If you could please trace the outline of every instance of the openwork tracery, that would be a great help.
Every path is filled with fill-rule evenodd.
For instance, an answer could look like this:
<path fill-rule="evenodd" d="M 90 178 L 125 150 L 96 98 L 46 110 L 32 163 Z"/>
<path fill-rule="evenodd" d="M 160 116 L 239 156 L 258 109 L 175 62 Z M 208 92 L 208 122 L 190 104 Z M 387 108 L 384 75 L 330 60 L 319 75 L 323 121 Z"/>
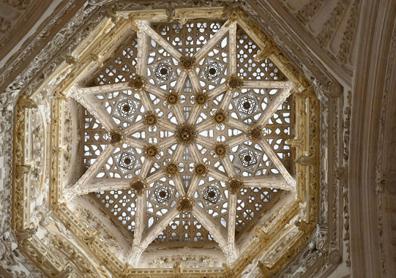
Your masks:
<path fill-rule="evenodd" d="M 250 262 L 266 274 L 276 272 L 290 260 L 294 251 L 306 241 L 316 222 L 318 182 L 318 106 L 316 98 L 306 81 L 268 37 L 259 31 L 240 9 L 230 12 L 221 7 L 215 9 L 175 9 L 171 19 L 166 10 L 119 11 L 105 19 L 92 34 L 73 51 L 46 82 L 47 89 L 38 89 L 31 98 L 24 95 L 18 103 L 18 124 L 16 129 L 14 222 L 16 233 L 26 253 L 46 268 L 46 274 L 54 276 L 69 270 L 56 260 L 61 249 L 76 266 L 82 261 L 96 269 L 93 276 L 131 276 L 135 277 L 184 274 L 188 277 L 239 277 Z M 31 201 L 37 192 L 36 182 L 49 198 Z M 45 142 L 40 142 L 37 134 L 51 134 Z M 44 116 L 49 126 L 41 121 Z"/>
<path fill-rule="evenodd" d="M 245 227 L 252 227 L 269 206 L 265 203 L 274 203 L 281 190 L 294 191 L 296 184 L 290 162 L 292 150 L 285 142 L 293 137 L 293 107 L 289 97 L 293 91 L 293 86 L 271 60 L 258 58 L 258 46 L 236 20 L 221 21 L 193 20 L 186 23 L 152 23 L 136 20 L 137 30 L 119 48 L 115 55 L 106 62 L 89 83 L 90 87 L 79 86 L 72 89 L 71 96 L 85 108 L 84 145 L 84 161 L 88 169 L 70 190 L 72 196 L 94 192 L 101 201 L 135 235 L 130 263 L 136 264 L 141 254 L 153 240 L 162 241 L 181 240 L 216 240 L 229 262 L 233 261 L 237 255 L 235 234 L 242 234 Z"/>

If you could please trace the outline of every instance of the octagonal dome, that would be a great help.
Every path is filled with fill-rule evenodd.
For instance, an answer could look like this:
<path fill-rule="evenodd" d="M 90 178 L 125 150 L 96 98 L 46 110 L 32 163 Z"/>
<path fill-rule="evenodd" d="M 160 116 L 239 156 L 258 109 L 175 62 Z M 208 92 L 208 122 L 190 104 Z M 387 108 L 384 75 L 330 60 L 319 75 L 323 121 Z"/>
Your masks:
<path fill-rule="evenodd" d="M 53 96 L 50 103 L 39 103 L 40 90 L 19 100 L 18 112 L 22 121 L 16 129 L 21 135 L 16 154 L 16 170 L 23 175 L 26 163 L 33 155 L 38 167 L 50 169 L 40 178 L 49 179 L 50 186 L 48 202 L 57 226 L 62 226 L 69 239 L 58 233 L 51 222 L 41 233 L 61 247 L 71 244 L 93 263 L 101 262 L 102 272 L 89 270 L 99 275 L 158 275 L 182 272 L 187 276 L 223 277 L 242 270 L 250 259 L 261 253 L 260 268 L 264 271 L 276 271 L 289 262 L 295 251 L 306 243 L 317 222 L 319 182 L 319 103 L 309 83 L 269 37 L 263 33 L 241 8 L 175 8 L 171 20 L 166 10 L 116 11 L 98 25 L 66 58 L 46 82 L 53 87 L 46 94 Z M 51 139 L 41 143 L 36 137 L 22 135 L 27 128 L 44 135 L 43 129 L 48 131 Z M 36 120 L 44 110 L 50 113 L 48 126 L 35 128 Z M 14 222 L 16 229 L 25 229 L 24 214 Z M 16 186 L 31 181 L 28 177 L 16 180 Z M 45 157 L 34 155 L 36 144 Z"/>

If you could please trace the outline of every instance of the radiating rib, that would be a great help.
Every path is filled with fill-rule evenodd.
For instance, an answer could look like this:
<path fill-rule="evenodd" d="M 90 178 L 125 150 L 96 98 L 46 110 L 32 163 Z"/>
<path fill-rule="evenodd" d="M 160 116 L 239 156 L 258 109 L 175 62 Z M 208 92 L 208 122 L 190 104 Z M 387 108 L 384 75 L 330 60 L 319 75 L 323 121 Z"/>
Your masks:
<path fill-rule="evenodd" d="M 179 60 L 182 55 L 181 53 L 174 48 L 161 36 L 148 25 L 145 23 L 143 23 L 145 31 L 146 34 L 148 35 L 159 44 L 171 55 L 175 58 Z"/>
<path fill-rule="evenodd" d="M 215 241 L 219 244 L 219 246 L 225 255 L 227 256 L 228 253 L 227 242 L 221 230 L 221 226 L 214 222 L 203 209 L 197 206 L 194 206 L 192 212 L 193 216 L 198 220 L 211 235 Z"/>
<path fill-rule="evenodd" d="M 243 133 L 247 133 L 249 129 L 249 126 L 246 124 L 231 117 L 230 117 L 227 122 L 227 123 L 230 127 L 235 128 L 239 130 L 245 132 Z"/>
<path fill-rule="evenodd" d="M 182 180 L 180 176 L 180 174 L 177 174 L 174 178 L 173 180 L 175 184 L 177 191 L 181 194 L 179 195 L 183 196 L 185 195 L 185 191 Z"/>
<path fill-rule="evenodd" d="M 146 236 L 140 242 L 140 244 L 136 244 L 134 243 L 131 251 L 129 254 L 127 262 L 133 266 L 136 266 L 141 256 L 144 251 L 153 240 L 158 236 L 161 231 L 165 229 L 172 219 L 176 217 L 179 212 L 176 208 L 173 208 L 153 227 L 152 228 Z"/>
<path fill-rule="evenodd" d="M 142 131 L 144 129 L 144 125 L 145 126 L 143 121 L 142 120 L 140 121 L 132 124 L 122 132 L 126 135 L 129 135 L 139 131 Z"/>
<path fill-rule="evenodd" d="M 200 180 L 200 179 L 197 175 L 193 175 L 189 185 L 187 194 L 190 198 L 192 195 L 196 190 L 197 186 L 198 188 L 198 184 Z"/>
<path fill-rule="evenodd" d="M 188 119 L 188 123 L 192 125 L 196 123 L 197 120 L 202 109 L 200 106 L 197 105 L 193 106 L 193 107 L 191 111 Z"/>
<path fill-rule="evenodd" d="M 112 118 L 110 116 L 104 109 L 98 109 L 99 104 L 98 101 L 94 100 L 95 101 L 89 100 L 89 98 L 79 94 L 74 94 L 74 93 L 70 96 L 74 99 L 85 108 L 87 109 L 89 113 L 95 117 L 102 125 L 106 130 L 110 132 L 111 131 L 117 129 Z"/>
<path fill-rule="evenodd" d="M 145 88 L 146 91 L 162 99 L 165 99 L 167 94 L 167 92 L 163 90 L 162 89 L 157 87 L 150 84 L 145 84 L 144 88 Z"/>
<path fill-rule="evenodd" d="M 213 143 L 210 139 L 207 138 L 200 135 L 198 135 L 196 141 L 197 143 L 202 145 L 208 149 L 210 150 L 212 149 L 214 144 Z"/>
<path fill-rule="evenodd" d="M 213 118 L 209 118 L 205 120 L 197 125 L 196 130 L 198 132 L 200 132 L 208 129 L 213 126 L 214 122 Z"/>
<path fill-rule="evenodd" d="M 222 159 L 221 160 L 222 162 L 227 174 L 228 174 L 228 176 L 232 177 L 236 176 L 236 174 L 233 166 L 231 161 L 230 160 L 228 156 L 226 156 Z"/>
<path fill-rule="evenodd" d="M 278 89 L 282 89 L 291 88 L 293 84 L 292 82 L 288 81 L 253 81 L 245 80 L 242 87 L 245 88 L 257 88 L 255 89 L 261 88 Z"/>
<path fill-rule="evenodd" d="M 240 26 L 248 35 L 254 42 L 256 44 L 257 44 L 260 49 L 262 49 L 266 46 L 265 45 L 263 42 L 263 41 L 262 37 L 259 37 L 259 35 L 252 31 L 251 25 L 246 22 L 245 21 L 245 20 L 238 16 L 237 21 Z"/>
<path fill-rule="evenodd" d="M 291 191 L 295 189 L 288 184 L 285 179 L 282 175 L 270 175 L 266 176 L 256 176 L 244 177 L 242 178 L 244 186 L 247 187 L 270 188 L 273 188 L 282 190 Z"/>
<path fill-rule="evenodd" d="M 134 243 L 128 255 L 127 262 L 128 260 L 129 265 L 133 266 L 131 267 L 136 267 L 139 261 L 141 256 L 145 249 L 141 248 L 140 244 L 135 245 Z"/>
<path fill-rule="evenodd" d="M 184 145 L 180 144 L 178 144 L 176 148 L 175 153 L 173 155 L 172 160 L 174 163 L 178 163 L 181 160 L 184 153 L 184 151 L 186 147 Z"/>
<path fill-rule="evenodd" d="M 183 113 L 182 106 L 181 107 L 180 103 L 177 103 L 173 108 L 173 112 L 175 116 L 178 123 L 179 124 L 183 123 L 185 122 L 185 118 Z"/>
<path fill-rule="evenodd" d="M 259 142 L 259 143 L 261 147 L 266 154 L 271 160 L 275 166 L 280 172 L 285 179 L 288 185 L 293 187 L 294 189 L 296 185 L 296 180 L 292 177 L 276 154 L 272 149 L 270 145 L 264 140 L 263 140 Z"/>
<path fill-rule="evenodd" d="M 168 225 L 179 213 L 179 211 L 175 208 L 171 208 L 160 220 L 158 223 L 154 224 L 154 226 L 149 230 L 147 234 L 142 240 L 140 246 L 143 250 L 146 249 L 149 244 L 165 229 Z"/>
<path fill-rule="evenodd" d="M 227 91 L 227 85 L 228 84 L 224 83 L 219 86 L 208 92 L 208 98 L 211 99 L 216 97 L 222 93 Z"/>
<path fill-rule="evenodd" d="M 130 146 L 134 148 L 142 149 L 144 148 L 146 144 L 145 141 L 138 139 L 128 137 L 124 139 L 124 142 Z"/>
<path fill-rule="evenodd" d="M 222 173 L 218 171 L 213 167 L 208 167 L 208 174 L 217 180 L 222 181 L 227 181 L 228 179 L 228 177 Z"/>
<path fill-rule="evenodd" d="M 228 31 L 230 22 L 228 21 L 223 24 L 223 25 L 220 29 L 195 55 L 196 61 L 199 62 L 218 42 Z"/>
<path fill-rule="evenodd" d="M 257 123 L 257 125 L 265 125 L 272 116 L 277 110 L 280 105 L 285 102 L 286 99 L 290 96 L 291 92 L 291 88 L 287 88 L 282 90 L 281 91 L 271 103 L 270 101 L 270 103 L 265 110 L 264 113 Z"/>
<path fill-rule="evenodd" d="M 137 33 L 138 44 L 137 53 L 137 63 L 136 67 L 137 73 L 141 76 L 146 76 L 147 72 L 147 63 L 146 65 L 147 57 L 147 51 L 148 45 L 147 41 L 148 39 L 146 33 L 143 31 L 139 30 Z"/>
<path fill-rule="evenodd" d="M 241 135 L 234 136 L 227 140 L 227 142 L 226 142 L 229 147 L 233 147 L 233 146 L 241 144 L 246 141 L 248 140 L 248 138 L 246 134 L 239 134 Z"/>
<path fill-rule="evenodd" d="M 76 94 L 78 94 L 84 96 L 99 94 L 103 94 L 111 92 L 126 90 L 130 89 L 130 87 L 127 82 L 122 82 L 124 83 L 119 83 L 89 87 L 77 87 L 75 88 Z"/>
<path fill-rule="evenodd" d="M 198 150 L 195 144 L 191 144 L 189 147 L 190 154 L 192 157 L 195 163 L 201 163 L 202 158 L 201 155 Z"/>
<path fill-rule="evenodd" d="M 142 178 L 146 178 L 151 168 L 152 162 L 152 161 L 148 159 L 145 159 L 142 166 L 139 176 Z"/>
<path fill-rule="evenodd" d="M 144 223 L 146 211 L 146 194 L 142 194 L 137 196 L 136 202 L 135 227 L 133 243 L 135 245 L 140 245 L 143 233 L 143 232 L 145 225 Z"/>
<path fill-rule="evenodd" d="M 235 194 L 230 194 L 229 197 L 228 201 L 229 209 L 228 214 L 227 233 L 228 233 L 227 238 L 228 250 L 229 258 L 232 262 L 236 257 L 235 234 L 236 215 L 237 199 L 237 195 Z"/>
<path fill-rule="evenodd" d="M 175 131 L 176 129 L 176 125 L 167 120 L 163 118 L 159 118 L 157 121 L 159 126 L 164 129 L 165 129 L 169 131 Z"/>
<path fill-rule="evenodd" d="M 232 22 L 229 28 L 229 55 L 230 53 L 229 62 L 229 68 L 230 74 L 236 74 L 237 70 L 237 65 L 236 61 L 237 57 L 236 51 L 237 53 L 236 47 L 236 43 L 237 37 L 236 39 L 237 33 L 236 35 L 237 30 L 237 26 L 236 22 Z"/>
<path fill-rule="evenodd" d="M 146 183 L 149 184 L 150 184 L 162 178 L 165 174 L 165 172 L 161 169 L 156 172 L 146 177 Z"/>
<path fill-rule="evenodd" d="M 75 190 L 73 191 L 77 192 L 82 188 L 84 184 L 87 184 L 107 161 L 113 152 L 114 150 L 114 146 L 112 145 L 108 145 L 105 149 L 100 155 L 93 165 L 90 166 L 87 170 L 80 178 L 70 189 L 71 190 Z"/>
<path fill-rule="evenodd" d="M 141 101 L 143 105 L 147 111 L 152 111 L 153 113 L 154 109 L 153 104 L 149 98 L 146 92 L 142 90 L 141 90 L 139 95 L 141 99 Z"/>
<path fill-rule="evenodd" d="M 115 190 L 119 190 L 126 189 L 130 188 L 130 180 L 126 179 L 105 178 L 107 179 L 98 179 L 94 180 L 91 182 L 89 182 L 82 187 L 80 187 L 76 193 L 78 194 L 76 195 L 85 195 L 94 192 L 99 192 Z"/>
<path fill-rule="evenodd" d="M 168 137 L 162 140 L 159 145 L 162 150 L 166 150 L 173 145 L 177 143 L 177 141 L 175 137 L 176 136 L 171 136 L 169 137 Z"/>
<path fill-rule="evenodd" d="M 195 72 L 194 71 L 190 71 L 188 74 L 190 78 L 191 83 L 194 93 L 197 93 L 201 91 L 200 85 L 199 83 L 199 79 Z"/>
<path fill-rule="evenodd" d="M 175 91 L 178 93 L 183 89 L 185 82 L 186 79 L 188 74 L 187 71 L 183 70 L 180 74 L 178 78 L 177 83 L 175 87 Z"/>
<path fill-rule="evenodd" d="M 229 106 L 233 96 L 233 94 L 232 90 L 229 90 L 225 92 L 224 97 L 221 103 L 220 104 L 220 109 L 227 110 L 228 110 Z"/>

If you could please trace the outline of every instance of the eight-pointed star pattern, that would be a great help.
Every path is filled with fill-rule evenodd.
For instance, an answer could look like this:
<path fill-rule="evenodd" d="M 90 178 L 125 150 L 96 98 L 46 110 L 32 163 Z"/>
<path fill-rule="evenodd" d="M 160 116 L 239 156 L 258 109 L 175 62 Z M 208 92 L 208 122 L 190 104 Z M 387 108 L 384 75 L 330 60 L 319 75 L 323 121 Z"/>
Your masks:
<path fill-rule="evenodd" d="M 236 21 L 216 22 L 188 22 L 184 24 L 150 24 L 144 21 L 136 21 L 138 31 L 125 41 L 111 60 L 97 73 L 92 86 L 76 86 L 70 95 L 85 108 L 84 159 L 88 168 L 80 178 L 67 192 L 67 198 L 95 192 L 108 207 L 112 207 L 112 213 L 133 232 L 133 245 L 128 262 L 135 266 L 141 255 L 151 242 L 169 237 L 181 239 L 206 240 L 216 241 L 230 263 L 235 259 L 238 252 L 235 238 L 238 225 L 242 226 L 258 215 L 264 203 L 269 201 L 270 195 L 282 190 L 295 190 L 295 180 L 286 162 L 290 157 L 290 147 L 284 143 L 292 134 L 290 101 L 286 101 L 292 92 L 292 85 L 269 59 L 258 62 L 253 59 L 259 48 Z M 177 237 L 175 233 L 179 224 L 173 221 L 187 217 L 191 219 L 184 222 L 198 227 L 192 235 L 185 232 Z M 134 202 L 132 208 L 126 200 Z M 192 37 L 184 34 L 197 33 Z M 110 198 L 104 192 L 111 192 Z"/>

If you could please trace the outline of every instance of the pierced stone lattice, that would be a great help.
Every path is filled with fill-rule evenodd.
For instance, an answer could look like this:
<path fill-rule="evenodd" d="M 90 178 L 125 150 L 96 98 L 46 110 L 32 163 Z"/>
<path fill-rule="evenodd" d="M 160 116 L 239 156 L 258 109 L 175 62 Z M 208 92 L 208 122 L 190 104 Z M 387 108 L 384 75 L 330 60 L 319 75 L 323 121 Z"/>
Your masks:
<path fill-rule="evenodd" d="M 239 193 L 237 201 L 236 226 L 236 237 L 240 236 L 244 232 L 245 232 L 253 227 L 256 219 L 260 219 L 265 213 L 272 206 L 271 203 L 277 201 L 280 197 L 281 192 L 276 189 L 263 189 L 255 187 L 250 188 L 242 188 Z"/>
<path fill-rule="evenodd" d="M 155 40 L 151 39 L 149 45 L 147 65 L 147 74 L 148 82 L 153 85 L 159 87 L 164 90 L 170 90 L 175 88 L 177 78 L 181 71 L 180 65 L 178 60 L 170 55 L 165 49 L 158 44 Z"/>
<path fill-rule="evenodd" d="M 128 127 L 132 124 L 137 122 L 141 120 L 146 109 L 142 106 L 141 101 L 139 94 L 135 91 L 131 90 L 123 90 L 104 94 L 96 94 L 95 96 L 97 103 L 99 103 L 111 117 L 115 125 L 120 129 L 124 129 Z"/>
<path fill-rule="evenodd" d="M 84 110 L 84 147 L 83 145 L 84 151 L 84 165 L 87 167 L 93 165 L 97 158 L 102 153 L 105 148 L 110 142 L 110 133 L 104 129 L 100 122 L 95 118 L 86 110 Z"/>
<path fill-rule="evenodd" d="M 277 80 L 279 81 L 287 79 L 283 74 L 269 58 L 264 59 L 264 61 L 256 62 L 254 58 L 259 48 L 255 42 L 250 38 L 242 28 L 238 28 L 237 35 L 237 71 L 239 76 L 244 79 L 255 80 Z"/>
<path fill-rule="evenodd" d="M 229 192 L 226 185 L 224 181 L 219 181 L 209 175 L 208 176 L 200 180 L 198 186 L 198 190 L 194 195 L 197 205 L 201 207 L 218 223 L 224 228 L 227 229 L 228 208 L 229 204 L 228 199 Z"/>
<path fill-rule="evenodd" d="M 177 200 L 179 196 L 174 183 L 170 178 L 163 177 L 149 185 L 147 192 L 147 211 L 146 209 L 147 217 L 147 228 L 151 228 L 154 224 L 161 220 L 162 217 L 169 212 L 170 209 L 176 207 Z"/>
<path fill-rule="evenodd" d="M 188 212 L 184 213 L 181 213 L 173 219 L 171 223 L 157 236 L 156 242 L 175 241 L 179 242 L 184 241 L 196 242 L 209 241 L 213 241 L 213 239 L 209 232 L 207 231 L 197 219 Z"/>
<path fill-rule="evenodd" d="M 205 92 L 212 90 L 222 84 L 224 84 L 229 73 L 229 70 L 227 66 L 229 58 L 229 36 L 224 36 L 213 48 L 209 50 L 205 57 L 198 62 L 198 66 L 196 69 L 196 74 L 198 75 L 200 88 Z"/>
<path fill-rule="evenodd" d="M 131 190 L 119 190 L 115 191 L 97 192 L 96 196 L 120 223 L 122 223 L 128 230 L 133 232 L 135 229 L 136 221 L 135 223 L 136 207 L 136 198 L 137 196 L 135 191 Z"/>
<path fill-rule="evenodd" d="M 84 162 L 89 168 L 73 188 L 79 195 L 92 192 L 118 220 L 134 233 L 134 245 L 143 251 L 149 244 L 170 241 L 216 241 L 230 261 L 236 252 L 235 237 L 251 229 L 256 221 L 277 201 L 281 190 L 294 190 L 295 182 L 290 173 L 291 148 L 284 142 L 293 135 L 291 100 L 286 98 L 291 92 L 291 87 L 284 85 L 286 78 L 268 58 L 259 63 L 253 60 L 259 48 L 235 22 L 228 22 L 223 25 L 218 22 L 161 23 L 150 26 L 148 22 L 139 21 L 136 25 L 140 30 L 139 36 L 132 35 L 97 73 L 89 84 L 100 85 L 96 87 L 77 88 L 73 97 L 87 109 L 84 113 Z M 255 127 L 260 130 L 258 138 L 251 138 L 250 130 Z M 135 249 L 129 263 L 135 264 L 140 257 Z M 267 81 L 281 82 L 279 86 L 268 87 Z M 137 181 L 139 185 L 137 191 L 130 189 Z M 246 86 L 244 81 L 257 82 Z M 266 181 L 266 177 L 271 177 L 271 184 Z"/>
<path fill-rule="evenodd" d="M 97 85 L 112 84 L 121 82 L 125 82 L 129 81 L 136 72 L 137 58 L 137 40 L 136 35 L 133 35 L 125 41 L 125 43 L 121 45 L 112 58 L 111 58 L 106 62 L 104 67 L 100 69 L 92 83 Z"/>
<path fill-rule="evenodd" d="M 267 141 L 283 163 L 289 172 L 293 173 L 294 170 L 291 163 L 292 155 L 291 149 L 290 145 L 286 144 L 286 140 L 294 137 L 293 130 L 292 131 L 293 116 L 294 114 L 292 110 L 293 108 L 290 100 L 287 100 L 282 104 L 269 120 L 266 126 L 264 131 L 265 135 L 264 136 L 267 140 Z"/>
<path fill-rule="evenodd" d="M 223 22 L 219 21 L 215 22 L 203 21 L 190 21 L 185 24 L 182 24 L 178 22 L 168 23 L 162 23 L 154 24 L 153 28 L 165 39 L 174 47 L 183 54 L 188 56 L 192 56 L 206 44 L 220 28 Z"/>

